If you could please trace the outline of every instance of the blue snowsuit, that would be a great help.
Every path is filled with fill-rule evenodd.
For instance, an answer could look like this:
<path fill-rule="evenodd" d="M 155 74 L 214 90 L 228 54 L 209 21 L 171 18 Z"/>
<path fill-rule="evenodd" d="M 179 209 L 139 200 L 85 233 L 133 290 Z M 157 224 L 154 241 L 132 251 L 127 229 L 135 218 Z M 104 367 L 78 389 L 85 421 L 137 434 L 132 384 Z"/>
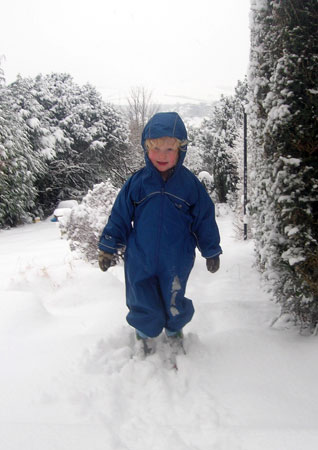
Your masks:
<path fill-rule="evenodd" d="M 178 138 L 182 141 L 187 139 L 187 133 L 183 122 L 177 113 L 157 113 L 146 125 L 142 135 L 142 145 L 145 151 L 146 166 L 131 176 L 121 190 L 114 204 L 111 214 L 100 239 L 99 248 L 107 253 L 115 253 L 118 249 L 126 247 L 125 256 L 126 301 L 129 311 L 127 318 L 129 324 L 149 337 L 157 337 L 164 328 L 172 332 L 182 329 L 191 319 L 194 313 L 192 301 L 185 297 L 186 284 L 195 261 L 195 248 L 198 247 L 203 257 L 210 258 L 221 254 L 219 233 L 215 218 L 214 206 L 205 189 L 195 175 L 182 165 L 186 154 L 186 145 L 181 149 L 178 162 L 169 178 L 165 181 L 149 159 L 145 147 L 145 139 L 153 139 L 166 136 Z"/>

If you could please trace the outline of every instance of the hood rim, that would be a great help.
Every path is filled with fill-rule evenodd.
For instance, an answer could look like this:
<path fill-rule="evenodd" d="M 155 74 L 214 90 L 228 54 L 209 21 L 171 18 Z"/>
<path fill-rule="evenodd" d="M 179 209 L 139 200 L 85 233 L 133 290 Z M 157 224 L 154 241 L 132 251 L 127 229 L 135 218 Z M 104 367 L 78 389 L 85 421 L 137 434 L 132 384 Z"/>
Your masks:
<path fill-rule="evenodd" d="M 188 139 L 187 132 L 185 125 L 183 121 L 177 112 L 159 112 L 150 118 L 143 130 L 141 138 L 141 145 L 146 153 L 145 141 L 148 139 L 155 139 L 163 137 L 167 137 L 176 138 L 182 142 L 186 141 L 186 144 L 181 146 L 180 151 L 185 154 L 187 150 Z"/>

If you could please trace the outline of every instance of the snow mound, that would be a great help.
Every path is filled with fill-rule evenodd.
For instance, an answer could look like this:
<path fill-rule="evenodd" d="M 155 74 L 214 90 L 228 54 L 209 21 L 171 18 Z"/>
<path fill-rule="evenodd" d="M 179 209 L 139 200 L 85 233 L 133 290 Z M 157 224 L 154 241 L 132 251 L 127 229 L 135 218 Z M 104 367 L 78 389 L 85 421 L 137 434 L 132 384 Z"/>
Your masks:
<path fill-rule="evenodd" d="M 45 327 L 52 317 L 43 305 L 41 301 L 37 296 L 30 292 L 20 291 L 10 291 L 5 294 L 5 298 L 1 300 L 0 330 L 0 334 L 4 333 L 21 334 L 29 334 Z"/>

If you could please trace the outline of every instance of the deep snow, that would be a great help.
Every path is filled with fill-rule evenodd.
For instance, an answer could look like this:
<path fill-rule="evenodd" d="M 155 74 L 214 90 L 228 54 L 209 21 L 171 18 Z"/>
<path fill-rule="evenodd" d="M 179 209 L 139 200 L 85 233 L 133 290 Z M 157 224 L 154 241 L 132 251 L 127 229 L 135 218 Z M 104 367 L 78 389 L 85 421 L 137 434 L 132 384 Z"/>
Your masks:
<path fill-rule="evenodd" d="M 59 234 L 58 224 L 47 221 L 0 232 L 0 362 L 0 450 L 286 450 L 316 450 L 318 446 L 318 382 L 317 336 L 303 337 L 290 325 L 282 320 L 270 326 L 279 311 L 260 285 L 259 275 L 253 267 L 253 242 L 235 241 L 230 214 L 218 218 L 224 253 L 221 258 L 221 269 L 214 275 L 207 272 L 204 261 L 199 254 L 188 285 L 187 295 L 194 300 L 196 314 L 185 330 L 187 355 L 178 357 L 179 371 L 168 369 L 158 354 L 143 360 L 134 355 L 134 335 L 124 319 L 126 314 L 122 266 L 113 267 L 106 274 L 75 257 Z"/>

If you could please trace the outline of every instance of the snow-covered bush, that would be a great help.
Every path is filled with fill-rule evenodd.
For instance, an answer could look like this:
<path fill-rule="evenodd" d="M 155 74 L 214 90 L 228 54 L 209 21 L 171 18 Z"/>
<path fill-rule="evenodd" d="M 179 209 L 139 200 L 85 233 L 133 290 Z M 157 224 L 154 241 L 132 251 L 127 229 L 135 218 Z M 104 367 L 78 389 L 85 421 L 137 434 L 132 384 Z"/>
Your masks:
<path fill-rule="evenodd" d="M 211 198 L 215 204 L 217 203 L 218 199 L 218 198 L 215 192 L 215 188 L 213 176 L 206 171 L 202 171 L 198 174 L 198 178 L 201 182 L 205 188 Z"/>
<path fill-rule="evenodd" d="M 88 191 L 87 195 L 83 199 L 81 204 L 69 211 L 69 213 L 61 218 L 59 223 L 62 236 L 68 240 L 71 250 L 77 252 L 84 259 L 91 262 L 96 261 L 98 252 L 98 243 L 100 236 L 109 216 L 118 191 L 109 180 L 105 182 L 95 185 L 93 189 Z"/>

